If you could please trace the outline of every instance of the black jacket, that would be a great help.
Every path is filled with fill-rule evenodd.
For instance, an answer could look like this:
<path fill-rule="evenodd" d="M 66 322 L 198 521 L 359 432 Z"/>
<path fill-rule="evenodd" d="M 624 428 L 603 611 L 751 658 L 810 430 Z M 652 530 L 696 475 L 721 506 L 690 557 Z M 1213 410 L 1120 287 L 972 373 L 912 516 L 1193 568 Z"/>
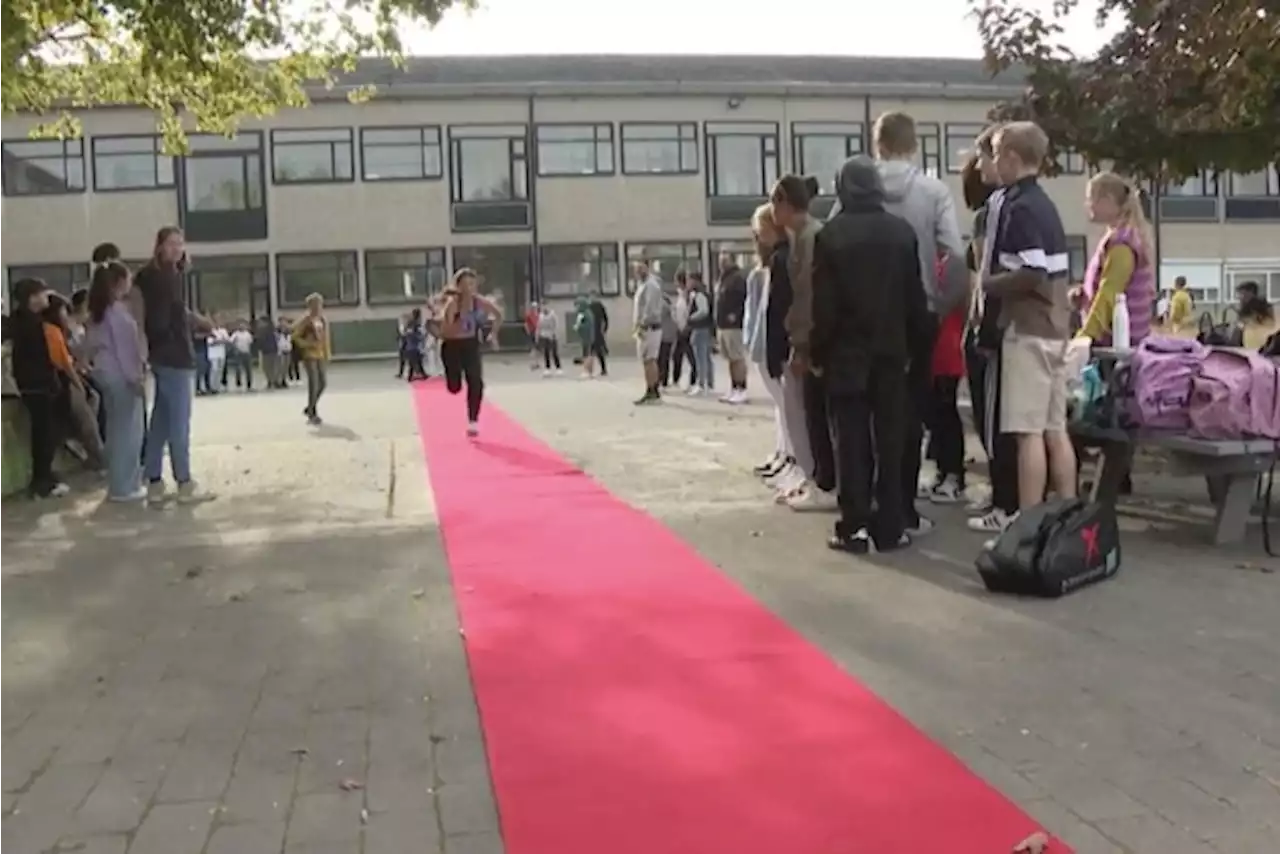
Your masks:
<path fill-rule="evenodd" d="M 788 272 L 789 244 L 784 240 L 775 245 L 769 261 L 769 293 L 765 318 L 766 369 L 770 377 L 776 379 L 781 377 L 786 363 L 790 356 L 790 341 L 786 331 L 785 319 L 793 301 L 793 292 Z"/>
<path fill-rule="evenodd" d="M 42 317 L 23 308 L 17 308 L 9 319 L 8 331 L 12 345 L 12 372 L 14 381 L 20 393 L 56 395 L 61 391 L 61 381 L 50 356 Z"/>
<path fill-rule="evenodd" d="M 180 268 L 164 266 L 153 260 L 136 273 L 134 283 L 142 295 L 145 307 L 145 320 L 144 325 L 148 347 L 148 357 L 151 364 L 170 368 L 193 369 L 195 364 L 192 337 L 185 297 L 185 277 Z"/>
<path fill-rule="evenodd" d="M 739 266 L 733 266 L 723 272 L 721 278 L 715 302 L 715 314 L 716 328 L 726 330 L 742 330 L 748 291 L 746 278 Z"/>
<path fill-rule="evenodd" d="M 598 340 L 603 341 L 605 340 L 609 327 L 609 319 L 607 311 L 603 303 L 597 298 L 592 298 L 589 303 L 588 306 L 593 315 L 594 321 L 594 331 Z"/>
<path fill-rule="evenodd" d="M 875 165 L 869 158 L 857 157 L 846 162 L 837 180 L 841 212 L 824 226 L 815 243 L 814 278 L 814 326 L 810 351 L 814 364 L 822 369 L 832 394 L 864 390 L 872 368 L 905 371 L 912 359 L 927 359 L 933 344 L 929 331 L 931 326 L 914 230 L 907 221 L 883 210 L 883 191 Z"/>

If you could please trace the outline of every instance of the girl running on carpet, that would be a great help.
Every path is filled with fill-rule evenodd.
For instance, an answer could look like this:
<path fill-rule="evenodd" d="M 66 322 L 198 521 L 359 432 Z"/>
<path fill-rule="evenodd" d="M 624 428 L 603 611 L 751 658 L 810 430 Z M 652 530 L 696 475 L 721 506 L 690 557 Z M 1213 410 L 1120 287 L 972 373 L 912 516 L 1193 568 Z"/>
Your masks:
<path fill-rule="evenodd" d="M 467 389 L 466 400 L 469 437 L 478 435 L 478 419 L 483 399 L 484 384 L 481 357 L 481 335 L 483 329 L 496 327 L 502 320 L 501 310 L 493 301 L 476 293 L 477 273 L 469 268 L 462 268 L 455 273 L 452 284 L 444 293 L 445 301 L 441 319 L 441 357 L 448 391 L 452 394 L 460 393 L 465 379 Z"/>

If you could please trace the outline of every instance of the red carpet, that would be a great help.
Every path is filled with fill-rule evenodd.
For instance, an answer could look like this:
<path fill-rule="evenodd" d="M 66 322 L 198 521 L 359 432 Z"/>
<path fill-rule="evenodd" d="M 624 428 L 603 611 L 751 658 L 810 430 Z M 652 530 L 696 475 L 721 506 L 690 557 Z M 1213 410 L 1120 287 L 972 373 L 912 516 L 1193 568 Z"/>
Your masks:
<path fill-rule="evenodd" d="M 465 437 L 463 403 L 434 382 L 415 387 L 417 412 L 459 607 L 508 854 L 1004 854 L 1039 826 L 861 685 L 650 517 L 626 505 L 491 406 L 485 409 L 480 439 Z"/>

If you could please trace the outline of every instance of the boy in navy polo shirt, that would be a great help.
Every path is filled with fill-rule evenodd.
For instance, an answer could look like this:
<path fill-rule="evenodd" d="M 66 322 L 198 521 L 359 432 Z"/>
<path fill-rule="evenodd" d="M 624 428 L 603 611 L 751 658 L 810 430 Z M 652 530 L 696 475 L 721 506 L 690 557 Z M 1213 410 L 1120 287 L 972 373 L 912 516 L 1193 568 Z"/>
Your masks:
<path fill-rule="evenodd" d="M 1069 259 L 1065 232 L 1057 209 L 1038 182 L 1038 174 L 1047 154 L 1048 140 L 1042 128 L 1032 122 L 1015 122 L 1003 126 L 994 138 L 995 165 L 1005 189 L 992 249 L 990 271 L 983 281 L 984 291 L 1000 298 L 999 327 L 1004 330 L 1001 348 L 1001 394 L 1000 431 L 1017 437 L 1019 510 L 1042 502 L 1051 472 L 1056 495 L 1067 499 L 1076 495 L 1076 460 L 1066 428 L 1066 378 L 1065 355 L 1070 333 L 1068 289 Z"/>

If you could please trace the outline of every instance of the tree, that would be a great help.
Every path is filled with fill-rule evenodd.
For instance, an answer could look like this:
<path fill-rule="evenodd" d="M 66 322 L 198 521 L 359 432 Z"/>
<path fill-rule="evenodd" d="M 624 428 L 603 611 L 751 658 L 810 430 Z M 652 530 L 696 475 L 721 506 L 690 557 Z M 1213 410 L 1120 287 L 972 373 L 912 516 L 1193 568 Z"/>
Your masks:
<path fill-rule="evenodd" d="M 1054 143 L 1054 158 L 1065 149 L 1077 150 L 1092 164 L 1111 160 L 1117 169 L 1138 177 L 1161 181 L 1189 176 L 1206 167 L 1243 173 L 1257 171 L 1280 160 L 1280 0 L 1100 0 L 1096 17 L 1099 28 L 1110 19 L 1123 23 L 1117 35 L 1092 58 L 1077 57 L 1061 43 L 1063 18 L 1078 7 L 1081 0 L 1056 0 L 1049 15 L 1025 8 L 1014 0 L 971 0 L 990 70 L 1026 69 L 1028 87 L 1022 99 L 993 109 L 992 119 L 1030 118 L 1043 126 Z"/>
<path fill-rule="evenodd" d="M 307 106 L 306 85 L 333 85 L 340 74 L 351 71 L 362 55 L 400 57 L 399 26 L 420 20 L 435 25 L 449 8 L 475 8 L 476 0 L 134 0 L 3 0 L 2 108 L 5 112 L 28 111 L 52 117 L 40 130 L 46 134 L 75 134 L 79 128 L 69 110 L 116 104 L 133 104 L 152 110 L 171 150 L 185 149 L 185 128 L 227 134 L 233 132 L 242 118 L 267 116 L 284 107 Z M 368 88 L 349 93 L 353 101 L 370 96 Z"/>

